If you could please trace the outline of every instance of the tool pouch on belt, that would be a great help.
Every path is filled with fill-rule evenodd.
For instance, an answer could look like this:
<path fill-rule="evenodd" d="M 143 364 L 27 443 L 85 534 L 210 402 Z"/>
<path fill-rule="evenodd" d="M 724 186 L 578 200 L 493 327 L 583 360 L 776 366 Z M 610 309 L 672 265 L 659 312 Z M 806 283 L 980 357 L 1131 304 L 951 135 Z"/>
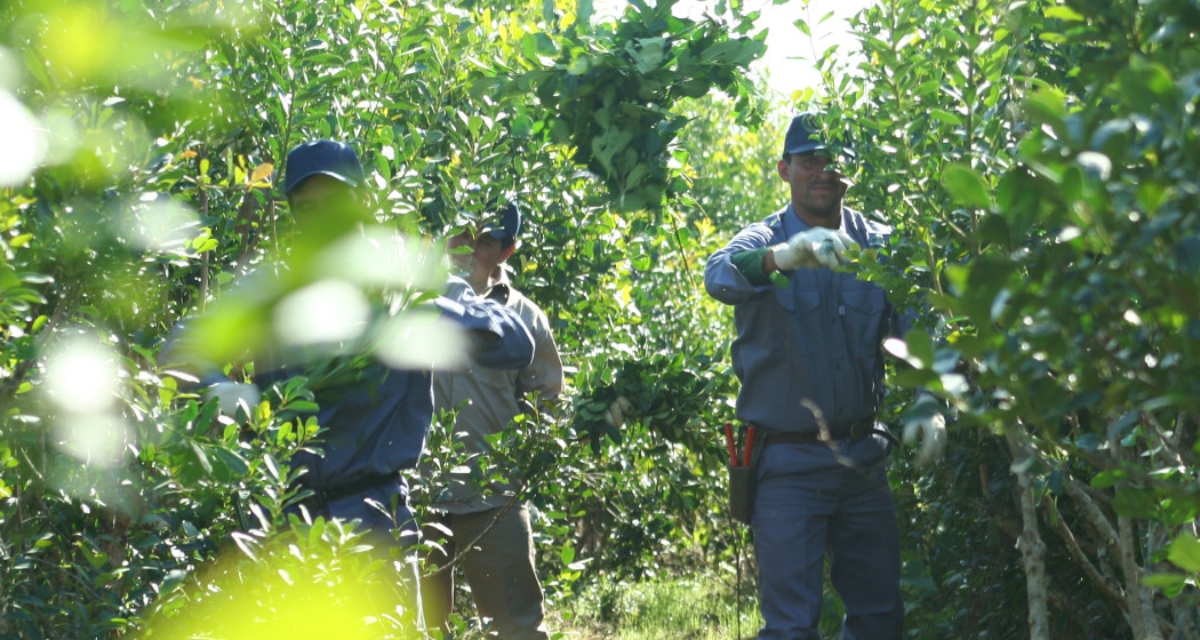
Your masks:
<path fill-rule="evenodd" d="M 754 442 L 745 444 L 751 448 L 751 456 L 748 464 L 735 466 L 731 464 L 727 465 L 729 473 L 729 513 L 731 518 L 747 525 L 751 523 L 755 498 L 756 470 L 757 464 L 764 438 L 760 435 L 754 438 Z"/>

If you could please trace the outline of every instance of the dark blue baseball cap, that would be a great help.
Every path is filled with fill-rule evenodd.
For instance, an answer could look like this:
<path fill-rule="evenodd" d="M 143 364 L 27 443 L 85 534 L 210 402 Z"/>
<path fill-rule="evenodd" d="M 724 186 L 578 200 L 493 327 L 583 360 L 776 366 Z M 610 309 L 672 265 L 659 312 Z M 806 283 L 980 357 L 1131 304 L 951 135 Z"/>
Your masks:
<path fill-rule="evenodd" d="M 510 242 L 515 241 L 521 229 L 522 219 L 520 209 L 516 202 L 510 202 L 501 208 L 497 209 L 491 209 L 485 216 L 485 222 L 479 232 L 488 233 L 501 241 Z"/>
<path fill-rule="evenodd" d="M 363 168 L 355 150 L 345 143 L 329 140 L 319 140 L 301 144 L 290 151 L 287 158 L 285 173 L 285 195 L 289 196 L 305 180 L 315 175 L 327 175 L 355 188 L 361 186 L 365 181 Z"/>
<path fill-rule="evenodd" d="M 832 152 L 825 142 L 823 138 L 818 115 L 812 112 L 805 112 L 794 117 L 788 129 L 785 139 L 784 154 L 789 155 L 823 151 L 825 155 L 832 155 Z"/>

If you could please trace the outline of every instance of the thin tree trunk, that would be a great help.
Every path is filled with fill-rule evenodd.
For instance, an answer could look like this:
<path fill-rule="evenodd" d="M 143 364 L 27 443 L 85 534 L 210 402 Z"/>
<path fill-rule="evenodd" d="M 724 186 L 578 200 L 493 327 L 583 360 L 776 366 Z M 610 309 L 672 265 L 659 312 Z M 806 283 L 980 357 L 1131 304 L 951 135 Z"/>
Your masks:
<path fill-rule="evenodd" d="M 1125 577 L 1126 587 L 1127 605 L 1134 637 L 1140 640 L 1163 640 L 1156 616 L 1153 611 L 1151 593 L 1141 584 L 1142 572 L 1134 553 L 1135 539 L 1133 522 L 1128 517 L 1118 516 L 1118 525 L 1121 565 Z"/>
<path fill-rule="evenodd" d="M 1163 640 L 1157 617 L 1153 611 L 1153 597 L 1147 588 L 1142 586 L 1141 581 L 1143 572 L 1136 554 L 1138 539 L 1135 530 L 1135 524 L 1130 518 L 1117 514 L 1118 555 L 1125 581 L 1125 589 L 1130 625 L 1136 640 Z M 1131 458 L 1132 452 L 1122 446 L 1117 438 L 1109 437 L 1109 449 L 1115 461 L 1119 464 Z"/>
<path fill-rule="evenodd" d="M 1013 461 L 1013 467 L 1018 483 L 1019 499 L 1023 525 L 1019 541 L 1026 578 L 1030 633 L 1030 640 L 1050 640 L 1049 627 L 1049 593 L 1045 559 L 1046 548 L 1038 530 L 1038 515 L 1029 472 L 1031 457 L 1027 446 L 1016 432 L 1009 432 L 1007 438 Z"/>

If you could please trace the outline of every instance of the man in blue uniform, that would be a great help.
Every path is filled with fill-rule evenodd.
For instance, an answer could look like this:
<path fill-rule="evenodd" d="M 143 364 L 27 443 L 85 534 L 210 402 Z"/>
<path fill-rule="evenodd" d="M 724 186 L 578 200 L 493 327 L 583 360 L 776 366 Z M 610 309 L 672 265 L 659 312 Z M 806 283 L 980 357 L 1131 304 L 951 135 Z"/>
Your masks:
<path fill-rule="evenodd" d="M 706 262 L 705 287 L 715 299 L 733 306 L 738 337 L 732 348 L 733 366 L 742 384 L 737 401 L 737 418 L 756 427 L 759 448 L 752 518 L 764 625 L 758 637 L 764 640 L 818 639 L 824 558 L 829 553 L 832 584 L 842 598 L 846 613 L 842 637 L 847 640 L 897 640 L 902 637 L 904 608 L 899 587 L 900 560 L 896 516 L 885 469 L 892 438 L 875 420 L 883 393 L 884 364 L 881 345 L 886 336 L 903 335 L 904 322 L 878 286 L 836 270 L 848 246 L 883 247 L 889 230 L 842 205 L 846 189 L 813 114 L 801 114 L 791 122 L 777 171 L 790 188 L 791 203 L 762 222 L 749 225 Z M 933 442 L 941 442 L 944 429 L 940 415 L 928 419 L 922 433 Z"/>
<path fill-rule="evenodd" d="M 304 450 L 293 456 L 292 463 L 307 469 L 298 482 L 314 494 L 304 504 L 314 516 L 360 520 L 369 531 L 382 534 L 401 528 L 405 544 L 415 541 L 416 528 L 408 501 L 408 484 L 400 471 L 415 468 L 432 420 L 432 387 L 430 370 L 397 365 L 369 354 L 347 353 L 344 344 L 332 351 L 346 373 L 313 390 L 320 408 L 315 417 L 323 430 L 315 451 Z M 270 284 L 264 290 L 275 292 L 297 286 L 295 281 L 322 276 L 304 272 L 321 254 L 319 249 L 360 230 L 371 221 L 359 193 L 365 177 L 356 152 L 344 143 L 322 140 L 299 145 L 288 154 L 284 189 L 297 226 L 286 264 L 262 269 L 256 275 Z M 467 337 L 471 357 L 482 366 L 509 369 L 525 368 L 533 358 L 532 337 L 517 312 L 474 294 L 464 280 L 453 278 L 435 304 L 442 318 L 460 326 Z M 188 339 L 186 330 L 168 351 L 197 372 L 210 397 L 216 397 L 224 413 L 232 415 L 238 405 L 255 406 L 261 389 L 297 375 L 307 375 L 314 382 L 314 366 L 330 367 L 329 348 L 319 357 L 309 357 L 328 345 L 281 346 L 276 335 L 271 345 L 255 354 L 255 375 L 251 383 L 229 381 L 205 356 L 204 347 Z M 388 322 L 397 311 L 385 300 L 377 299 L 365 321 L 372 329 Z M 243 283 L 250 292 L 231 291 L 231 295 L 255 296 L 254 287 Z"/>

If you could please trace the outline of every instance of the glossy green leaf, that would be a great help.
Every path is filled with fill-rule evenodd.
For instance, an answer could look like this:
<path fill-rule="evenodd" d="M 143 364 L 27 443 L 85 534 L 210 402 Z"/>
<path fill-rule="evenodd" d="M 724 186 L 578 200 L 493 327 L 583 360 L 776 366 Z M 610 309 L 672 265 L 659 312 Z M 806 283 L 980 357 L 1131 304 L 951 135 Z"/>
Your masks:
<path fill-rule="evenodd" d="M 1175 565 L 1191 573 L 1200 573 L 1200 542 L 1195 535 L 1183 531 L 1170 543 L 1168 558 Z"/>
<path fill-rule="evenodd" d="M 942 184 L 954 200 L 963 206 L 985 209 L 992 207 L 992 199 L 987 185 L 980 175 L 965 165 L 954 164 L 946 167 L 942 175 Z"/>

